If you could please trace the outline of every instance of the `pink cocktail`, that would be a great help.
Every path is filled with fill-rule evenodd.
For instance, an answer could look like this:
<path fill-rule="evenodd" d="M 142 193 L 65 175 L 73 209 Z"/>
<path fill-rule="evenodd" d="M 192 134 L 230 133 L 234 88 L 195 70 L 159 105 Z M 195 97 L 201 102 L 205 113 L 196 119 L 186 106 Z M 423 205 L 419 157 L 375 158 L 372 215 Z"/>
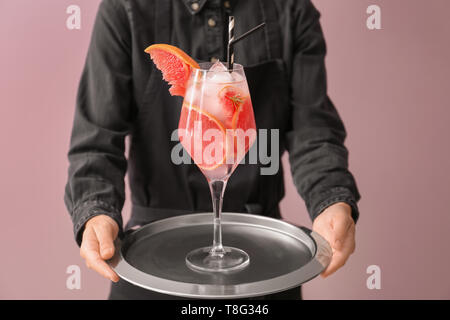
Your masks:
<path fill-rule="evenodd" d="M 242 250 L 235 248 L 223 246 L 220 221 L 223 196 L 227 181 L 256 139 L 256 128 L 252 104 L 243 67 L 238 64 L 234 64 L 232 73 L 221 63 L 205 63 L 200 65 L 200 69 L 193 70 L 188 81 L 181 112 L 179 124 L 179 137 L 182 144 L 208 181 L 212 195 L 214 214 L 214 240 L 212 246 L 197 249 L 189 253 L 186 258 L 187 265 L 194 269 L 204 271 L 229 271 L 244 268 L 249 262 L 249 256 Z"/>

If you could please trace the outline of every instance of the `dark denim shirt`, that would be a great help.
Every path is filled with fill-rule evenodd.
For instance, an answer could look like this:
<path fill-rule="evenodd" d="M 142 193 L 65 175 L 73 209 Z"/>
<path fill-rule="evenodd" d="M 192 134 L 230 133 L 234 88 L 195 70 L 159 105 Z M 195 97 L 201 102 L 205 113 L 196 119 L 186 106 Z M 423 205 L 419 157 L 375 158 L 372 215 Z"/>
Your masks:
<path fill-rule="evenodd" d="M 171 150 L 177 142 L 169 140 L 173 130 L 177 128 L 182 98 L 169 96 L 168 87 L 143 49 L 154 43 L 168 43 L 179 47 L 198 61 L 226 60 L 227 16 L 231 13 L 235 18 L 235 35 L 239 35 L 265 20 L 265 29 L 235 45 L 235 61 L 245 66 L 258 128 L 278 129 L 280 134 L 279 155 L 288 150 L 293 180 L 313 220 L 330 204 L 343 201 L 351 205 L 354 221 L 359 217 L 357 202 L 360 198 L 354 178 L 348 169 L 348 152 L 344 144 L 346 131 L 337 111 L 327 95 L 325 61 L 326 47 L 319 20 L 319 13 L 309 0 L 103 0 L 100 5 L 79 87 L 69 154 L 70 165 L 65 195 L 65 202 L 73 221 L 76 240 L 79 244 L 85 221 L 96 215 L 105 213 L 117 221 L 122 231 L 121 212 L 125 197 L 124 177 L 128 169 L 134 220 L 133 225 L 152 221 L 152 212 L 186 212 L 211 211 L 211 198 L 206 180 L 194 164 L 174 165 L 170 159 Z M 282 168 L 274 175 L 261 175 L 258 170 L 262 165 L 245 164 L 238 167 L 230 179 L 224 196 L 224 211 L 250 212 L 280 218 L 278 202 L 284 197 L 284 185 Z M 125 139 L 130 136 L 130 150 L 127 158 L 125 154 Z"/>

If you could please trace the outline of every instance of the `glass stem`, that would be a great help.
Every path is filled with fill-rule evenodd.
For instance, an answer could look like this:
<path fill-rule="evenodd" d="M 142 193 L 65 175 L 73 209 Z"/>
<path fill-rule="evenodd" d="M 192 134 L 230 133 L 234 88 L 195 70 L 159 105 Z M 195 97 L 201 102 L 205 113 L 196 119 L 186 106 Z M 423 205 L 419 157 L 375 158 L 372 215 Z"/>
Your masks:
<path fill-rule="evenodd" d="M 221 215 L 222 206 L 224 191 L 226 187 L 227 180 L 212 180 L 214 181 L 209 181 L 209 183 L 212 199 L 214 214 L 214 236 L 213 245 L 210 252 L 211 256 L 219 256 L 221 257 L 226 253 L 222 245 Z"/>

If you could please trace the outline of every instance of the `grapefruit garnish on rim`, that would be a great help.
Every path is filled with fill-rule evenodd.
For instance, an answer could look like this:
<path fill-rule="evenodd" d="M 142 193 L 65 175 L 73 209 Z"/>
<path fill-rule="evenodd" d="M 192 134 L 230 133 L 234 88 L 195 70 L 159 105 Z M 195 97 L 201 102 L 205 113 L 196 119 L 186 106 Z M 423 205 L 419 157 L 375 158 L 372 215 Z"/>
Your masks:
<path fill-rule="evenodd" d="M 198 69 L 200 68 L 197 62 L 179 48 L 166 44 L 155 44 L 146 48 L 145 52 L 149 54 L 156 66 L 163 73 L 163 79 L 167 81 L 171 87 L 169 91 L 172 95 L 185 96 L 186 85 L 193 68 L 194 69 Z"/>

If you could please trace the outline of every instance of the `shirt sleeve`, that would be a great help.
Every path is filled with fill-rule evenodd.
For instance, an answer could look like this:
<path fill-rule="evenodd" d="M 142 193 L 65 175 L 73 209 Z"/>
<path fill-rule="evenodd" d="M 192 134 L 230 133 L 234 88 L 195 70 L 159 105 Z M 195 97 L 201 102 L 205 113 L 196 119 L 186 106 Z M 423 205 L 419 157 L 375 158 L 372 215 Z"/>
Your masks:
<path fill-rule="evenodd" d="M 94 26 L 85 65 L 79 85 L 77 96 L 74 120 L 68 156 L 69 162 L 68 179 L 65 190 L 64 200 L 73 221 L 75 238 L 80 246 L 82 233 L 86 221 L 99 214 L 106 214 L 118 223 L 120 230 L 118 234 L 122 234 L 122 221 L 121 212 L 125 197 L 124 177 L 127 169 L 127 161 L 125 155 L 125 138 L 130 131 L 133 112 L 131 61 L 129 24 L 126 11 L 117 0 L 104 0 L 99 7 Z"/>
<path fill-rule="evenodd" d="M 326 46 L 319 19 L 321 15 L 309 0 L 299 1 L 300 5 L 296 16 L 293 33 L 294 37 L 293 61 L 291 78 L 290 99 L 292 110 L 292 128 L 287 134 L 287 148 L 289 152 L 289 159 L 294 183 L 299 193 L 305 201 L 310 216 L 313 221 L 322 211 L 333 203 L 342 202 L 348 203 L 352 208 L 352 216 L 356 223 L 359 216 L 357 202 L 360 197 L 354 177 L 348 170 L 348 151 L 344 145 L 346 131 L 342 121 L 335 107 L 327 94 L 327 84 L 325 64 Z"/>

